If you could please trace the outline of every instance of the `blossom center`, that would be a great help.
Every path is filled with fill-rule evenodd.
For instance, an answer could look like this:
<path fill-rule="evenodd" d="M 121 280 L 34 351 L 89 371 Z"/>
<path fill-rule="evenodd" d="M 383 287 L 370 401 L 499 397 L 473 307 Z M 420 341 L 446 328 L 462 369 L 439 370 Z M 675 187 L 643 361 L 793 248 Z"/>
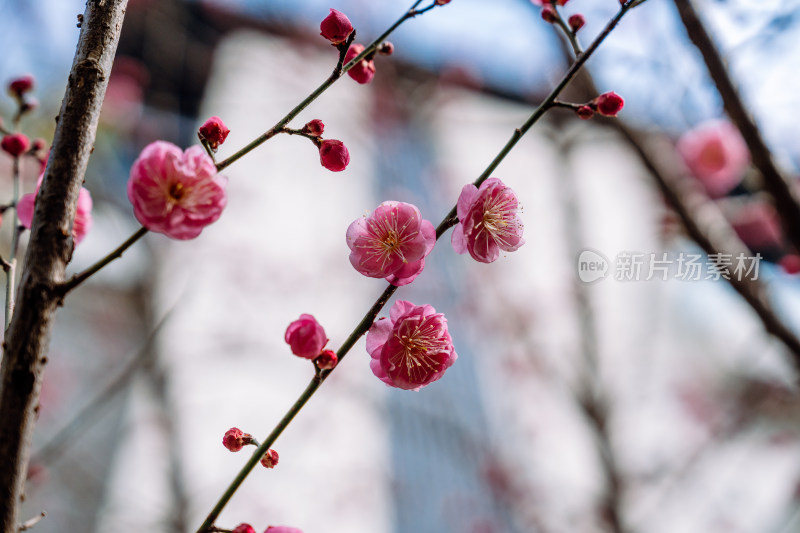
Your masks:
<path fill-rule="evenodd" d="M 178 202 L 184 197 L 188 190 L 182 183 L 176 182 L 171 185 L 168 192 L 169 196 L 173 201 Z"/>
<path fill-rule="evenodd" d="M 417 326 L 407 335 L 394 333 L 402 349 L 398 351 L 389 358 L 390 363 L 395 367 L 405 371 L 408 381 L 412 383 L 418 383 L 423 381 L 432 373 L 437 371 L 441 363 L 434 358 L 434 356 L 447 350 L 448 343 L 446 337 L 437 334 L 440 328 L 435 322 L 425 321 L 427 322 Z"/>

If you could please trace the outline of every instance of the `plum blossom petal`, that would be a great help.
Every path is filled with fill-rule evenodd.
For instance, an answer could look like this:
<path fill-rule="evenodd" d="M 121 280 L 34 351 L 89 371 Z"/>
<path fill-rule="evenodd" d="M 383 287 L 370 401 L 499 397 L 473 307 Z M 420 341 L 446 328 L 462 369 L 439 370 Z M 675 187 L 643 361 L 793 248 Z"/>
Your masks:
<path fill-rule="evenodd" d="M 138 159 L 134 162 L 128 184 L 128 196 L 133 206 L 136 218 L 148 230 L 164 234 L 171 238 L 184 240 L 197 237 L 205 227 L 218 219 L 226 204 L 225 179 L 218 175 L 212 159 L 198 146 L 193 146 L 184 151 L 169 142 L 157 141 L 145 147 Z"/>

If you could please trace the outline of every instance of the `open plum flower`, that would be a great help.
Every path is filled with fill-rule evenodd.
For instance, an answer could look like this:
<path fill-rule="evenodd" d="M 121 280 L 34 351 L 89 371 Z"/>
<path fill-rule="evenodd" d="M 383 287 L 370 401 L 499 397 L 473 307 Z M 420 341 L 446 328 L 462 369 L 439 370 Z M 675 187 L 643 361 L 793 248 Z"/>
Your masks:
<path fill-rule="evenodd" d="M 91 212 L 93 205 L 92 197 L 88 189 L 81 187 L 78 198 L 76 214 L 73 224 L 72 233 L 73 240 L 76 246 L 82 241 L 92 227 L 93 221 Z M 19 200 L 17 206 L 17 215 L 22 226 L 28 229 L 32 228 L 32 223 L 35 207 L 35 201 L 42 183 L 44 175 L 42 173 L 38 180 L 35 192 L 23 195 Z"/>
<path fill-rule="evenodd" d="M 351 251 L 350 262 L 358 272 L 369 277 L 384 278 L 393 285 L 400 286 L 410 283 L 423 271 L 425 263 L 424 259 L 432 250 L 436 240 L 435 229 L 430 221 L 422 219 L 419 209 L 414 205 L 402 202 L 388 201 L 382 203 L 370 216 L 357 219 L 349 227 L 346 234 L 346 241 Z"/>
<path fill-rule="evenodd" d="M 192 146 L 184 152 L 178 147 L 165 141 L 157 141 L 146 146 L 132 167 L 127 189 L 129 199 L 133 205 L 135 218 L 148 230 L 164 234 L 171 238 L 184 240 L 197 237 L 205 227 L 219 218 L 226 204 L 225 179 L 218 175 L 213 161 L 200 146 Z"/>
<path fill-rule="evenodd" d="M 459 222 L 454 229 L 451 240 L 454 250 L 460 254 L 468 252 L 478 262 L 491 263 L 498 258 L 501 250 L 509 252 L 514 251 L 524 244 L 522 223 L 518 216 L 518 201 L 515 193 L 500 180 L 496 178 L 489 178 L 478 188 L 472 184 L 464 186 L 457 202 L 457 215 Z"/>
<path fill-rule="evenodd" d="M 389 319 L 383 318 L 375 322 L 367 333 L 366 348 L 371 357 L 370 367 L 374 374 L 387 385 L 407 390 L 417 390 L 441 378 L 447 369 L 456 361 L 457 357 L 447 326 L 447 319 L 430 305 L 415 306 L 412 302 L 399 300 L 391 307 Z"/>
<path fill-rule="evenodd" d="M 728 122 L 716 120 L 703 123 L 694 129 L 683 134 L 676 144 L 677 151 L 690 171 L 702 184 L 710 196 L 716 198 L 723 196 L 739 184 L 742 180 L 750 161 L 750 154 L 746 144 L 738 130 Z"/>

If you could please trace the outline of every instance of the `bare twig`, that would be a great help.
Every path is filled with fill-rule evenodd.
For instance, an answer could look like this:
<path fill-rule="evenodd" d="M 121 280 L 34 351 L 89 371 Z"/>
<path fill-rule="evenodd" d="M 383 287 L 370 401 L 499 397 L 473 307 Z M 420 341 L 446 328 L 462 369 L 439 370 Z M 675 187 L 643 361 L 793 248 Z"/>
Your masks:
<path fill-rule="evenodd" d="M 80 37 L 59 116 L 48 165 L 36 204 L 36 211 L 14 315 L 5 337 L 0 386 L 0 484 L 0 532 L 17 533 L 19 525 L 19 502 L 24 490 L 29 452 L 53 316 L 61 300 L 53 290 L 55 284 L 63 280 L 65 268 L 71 257 L 73 246 L 71 232 L 79 193 L 95 137 L 101 107 L 118 41 L 127 0 L 88 0 Z"/>
<path fill-rule="evenodd" d="M 785 233 L 796 250 L 800 251 L 800 204 L 796 195 L 775 164 L 769 149 L 763 139 L 757 125 L 745 106 L 729 74 L 724 61 L 690 0 L 674 0 L 689 37 L 702 55 L 710 75 L 716 86 L 723 101 L 726 112 L 741 133 L 750 151 L 753 164 L 761 173 L 765 190 L 771 195 L 780 216 Z"/>

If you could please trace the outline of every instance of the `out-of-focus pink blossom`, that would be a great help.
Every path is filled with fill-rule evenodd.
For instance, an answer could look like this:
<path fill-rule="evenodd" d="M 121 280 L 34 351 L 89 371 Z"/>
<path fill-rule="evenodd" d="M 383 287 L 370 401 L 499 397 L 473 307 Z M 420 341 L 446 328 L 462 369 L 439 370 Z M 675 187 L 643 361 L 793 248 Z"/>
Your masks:
<path fill-rule="evenodd" d="M 76 214 L 73 224 L 72 234 L 73 240 L 76 246 L 83 240 L 90 230 L 93 224 L 93 218 L 91 213 L 93 204 L 90 192 L 86 188 L 82 187 L 79 192 Z M 23 195 L 19 200 L 17 204 L 17 215 L 21 224 L 29 230 L 32 226 L 32 222 L 35 206 L 35 201 L 42 183 L 44 175 L 42 174 L 39 178 L 35 192 Z"/>
<path fill-rule="evenodd" d="M 300 529 L 292 527 L 282 526 L 269 526 L 265 531 L 265 533 L 304 533 Z"/>
<path fill-rule="evenodd" d="M 278 464 L 279 460 L 279 456 L 278 452 L 273 449 L 269 449 L 262 458 L 260 462 L 265 468 L 272 469 Z"/>
<path fill-rule="evenodd" d="M 212 150 L 216 151 L 219 146 L 224 143 L 230 131 L 219 117 L 213 116 L 204 122 L 204 124 L 198 129 L 198 136 L 206 141 Z"/>
<path fill-rule="evenodd" d="M 462 254 L 468 251 L 475 260 L 490 264 L 498 258 L 501 250 L 510 252 L 518 249 L 525 242 L 522 237 L 523 225 L 518 215 L 518 202 L 515 193 L 500 180 L 496 178 L 489 178 L 478 188 L 471 184 L 464 186 L 457 202 L 457 215 L 460 222 L 455 226 L 451 239 L 452 246 L 457 253 Z"/>
<path fill-rule="evenodd" d="M 313 359 L 319 355 L 324 347 L 328 340 L 323 328 L 311 314 L 302 314 L 299 319 L 292 322 L 287 328 L 285 335 L 285 341 L 290 345 L 292 353 L 297 356 L 309 359 Z"/>
<path fill-rule="evenodd" d="M 349 227 L 346 234 L 346 241 L 351 251 L 350 262 L 358 272 L 369 277 L 384 278 L 393 285 L 400 286 L 410 283 L 423 271 L 425 263 L 424 259 L 432 250 L 436 240 L 434 226 L 427 220 L 423 220 L 417 206 L 402 202 L 388 201 L 382 203 L 371 215 L 357 219 Z"/>
<path fill-rule="evenodd" d="M 441 378 L 457 358 L 447 326 L 447 319 L 430 305 L 415 306 L 412 302 L 397 300 L 390 310 L 390 316 L 376 321 L 367 333 L 366 348 L 371 357 L 370 368 L 376 376 L 388 385 L 407 390 L 417 390 Z"/>
<path fill-rule="evenodd" d="M 373 59 L 362 59 L 359 63 L 355 64 L 348 72 L 349 76 L 360 84 L 367 84 L 373 79 L 376 70 Z M 345 56 L 344 63 L 346 64 L 363 52 L 365 48 L 362 44 L 355 43 L 349 48 Z"/>
<path fill-rule="evenodd" d="M 27 136 L 21 133 L 15 133 L 4 136 L 0 142 L 0 148 L 13 157 L 19 157 L 30 148 L 30 142 Z"/>
<path fill-rule="evenodd" d="M 331 8 L 328 16 L 321 22 L 320 27 L 321 31 L 320 35 L 329 40 L 332 44 L 337 45 L 344 43 L 353 31 L 353 27 L 348 17 L 339 11 Z"/>
<path fill-rule="evenodd" d="M 254 528 L 249 524 L 245 523 L 241 523 L 237 527 L 233 529 L 231 533 L 256 533 Z"/>
<path fill-rule="evenodd" d="M 10 81 L 8 85 L 8 93 L 15 98 L 21 98 L 26 93 L 33 90 L 35 81 L 33 75 L 27 74 Z"/>
<path fill-rule="evenodd" d="M 787 254 L 780 259 L 779 264 L 784 271 L 788 274 L 793 275 L 800 273 L 800 255 L 794 254 Z"/>
<path fill-rule="evenodd" d="M 349 152 L 344 144 L 338 140 L 323 140 L 319 145 L 319 150 L 321 165 L 330 171 L 337 172 L 345 170 L 350 161 L 350 157 Z"/>
<path fill-rule="evenodd" d="M 676 144 L 677 151 L 693 176 L 701 182 L 710 196 L 716 198 L 724 195 L 740 183 L 750 160 L 749 151 L 738 130 L 730 122 L 714 120 L 702 124 L 694 129 L 683 134 Z"/>
<path fill-rule="evenodd" d="M 734 229 L 739 237 L 750 250 L 760 251 L 772 249 L 779 249 L 783 247 L 783 235 L 780 223 L 780 219 L 774 207 L 764 201 L 757 200 L 750 202 L 739 207 L 727 215 Z"/>
<path fill-rule="evenodd" d="M 594 99 L 594 103 L 596 106 L 597 112 L 604 116 L 612 117 L 616 117 L 618 113 L 624 108 L 624 102 L 623 98 L 614 92 L 612 90 L 611 92 L 607 92 L 600 95 Z"/>
<path fill-rule="evenodd" d="M 451 0 L 436 0 L 435 3 L 435 4 L 440 5 L 445 5 L 451 2 Z"/>
<path fill-rule="evenodd" d="M 549 23 L 555 23 L 559 17 L 556 9 L 553 5 L 549 4 L 544 4 L 541 11 L 540 15 L 543 20 Z"/>
<path fill-rule="evenodd" d="M 132 167 L 127 189 L 129 199 L 132 203 L 137 220 L 147 229 L 175 239 L 189 239 L 197 237 L 205 227 L 219 218 L 226 204 L 225 179 L 218 175 L 213 161 L 200 146 L 193 146 L 184 151 L 169 142 L 157 141 L 146 146 Z"/>

